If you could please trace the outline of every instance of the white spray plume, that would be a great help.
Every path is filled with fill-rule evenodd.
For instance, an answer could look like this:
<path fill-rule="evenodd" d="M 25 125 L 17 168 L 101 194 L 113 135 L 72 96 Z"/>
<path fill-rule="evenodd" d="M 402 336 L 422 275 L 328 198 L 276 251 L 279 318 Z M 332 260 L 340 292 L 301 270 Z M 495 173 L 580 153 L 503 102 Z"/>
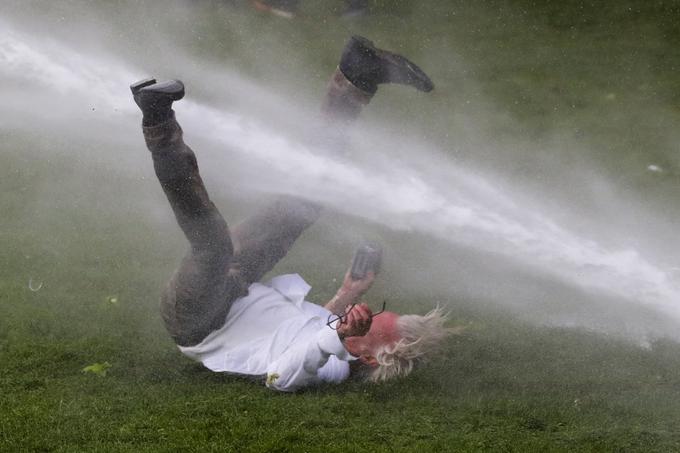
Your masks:
<path fill-rule="evenodd" d="M 572 285 L 641 303 L 680 319 L 680 290 L 670 274 L 646 258 L 642 252 L 625 246 L 612 249 L 569 231 L 537 211 L 514 203 L 511 188 L 494 187 L 490 182 L 466 169 L 439 159 L 437 173 L 428 173 L 407 159 L 392 160 L 380 149 L 374 151 L 373 162 L 380 162 L 378 171 L 357 161 L 342 158 L 281 134 L 260 119 L 193 101 L 190 94 L 176 109 L 185 129 L 216 149 L 229 149 L 229 154 L 214 152 L 209 156 L 215 164 L 226 167 L 238 156 L 245 161 L 258 162 L 262 173 L 258 179 L 239 182 L 245 187 L 305 196 L 351 214 L 361 216 L 394 229 L 416 231 L 442 240 L 500 254 L 559 278 Z M 0 39 L 0 77 L 37 87 L 80 103 L 97 105 L 111 114 L 107 121 L 138 122 L 139 115 L 131 101 L 127 86 L 140 76 L 140 71 L 90 55 L 83 55 L 56 41 L 39 43 L 10 28 L 6 28 Z M 442 154 L 422 143 L 418 150 L 419 159 Z"/>

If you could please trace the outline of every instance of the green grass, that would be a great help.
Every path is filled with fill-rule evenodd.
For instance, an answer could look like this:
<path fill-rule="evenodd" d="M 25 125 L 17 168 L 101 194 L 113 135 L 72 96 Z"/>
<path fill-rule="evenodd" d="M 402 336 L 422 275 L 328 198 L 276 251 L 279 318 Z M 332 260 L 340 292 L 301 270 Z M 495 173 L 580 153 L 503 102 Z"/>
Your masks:
<path fill-rule="evenodd" d="M 106 159 L 74 160 L 68 157 L 93 145 L 66 138 L 55 140 L 3 132 L 0 162 L 0 451 L 641 451 L 680 451 L 680 345 L 660 340 L 645 349 L 614 338 L 577 329 L 547 328 L 523 323 L 505 311 L 469 301 L 451 301 L 453 324 L 467 325 L 466 332 L 449 340 L 442 355 L 404 379 L 376 386 L 353 381 L 341 385 L 314 388 L 292 395 L 274 393 L 259 383 L 209 372 L 181 356 L 163 329 L 156 305 L 161 288 L 183 252 L 184 242 L 165 209 L 163 222 L 148 214 L 149 205 L 166 206 L 153 180 L 107 171 Z M 276 48 L 301 49 L 287 70 L 296 71 L 294 61 L 306 61 L 321 74 L 298 82 L 309 92 L 323 90 L 325 73 L 348 32 L 362 32 L 388 47 L 394 44 L 406 54 L 419 53 L 438 84 L 438 97 L 424 100 L 413 93 L 379 98 L 367 119 L 389 118 L 457 152 L 456 159 L 471 160 L 488 151 L 457 147 L 466 134 L 456 121 L 466 118 L 500 142 L 531 138 L 536 147 L 564 159 L 583 151 L 609 175 L 639 189 L 642 197 L 672 199 L 677 193 L 675 144 L 658 140 L 678 113 L 680 33 L 675 22 L 679 8 L 672 2 L 611 2 L 599 7 L 582 2 L 534 2 L 515 0 L 471 6 L 471 2 L 374 2 L 373 15 L 353 23 L 337 22 L 327 14 L 337 2 L 303 2 L 308 15 L 301 27 L 255 14 L 248 9 L 214 4 L 197 5 L 206 39 L 190 43 L 201 58 L 242 62 L 245 73 L 276 85 L 276 76 L 247 56 L 245 49 L 259 38 L 277 65 Z M 312 266 L 296 250 L 280 270 L 297 270 L 314 285 L 315 301 L 328 299 L 344 263 L 333 262 L 334 250 L 318 250 L 327 266 Z M 418 310 L 434 305 L 441 297 L 425 292 L 420 295 L 389 293 L 392 307 Z M 530 149 L 512 148 L 513 164 L 502 163 L 510 174 L 531 173 Z M 556 130 L 588 144 L 581 149 L 550 148 Z M 650 160 L 664 162 L 671 174 L 652 183 L 644 168 Z M 329 231 L 323 222 L 302 239 L 314 247 Z M 85 366 L 108 361 L 107 376 L 81 372 Z M 658 106 L 670 115 L 660 122 L 644 116 Z M 245 21 L 251 32 L 223 26 L 230 21 Z M 43 285 L 38 291 L 29 290 L 29 280 Z M 241 46 L 225 37 L 243 36 Z M 49 147 L 50 159 L 35 157 Z M 436 55 L 450 55 L 446 62 L 437 62 Z M 390 290 L 377 286 L 376 297 Z"/>

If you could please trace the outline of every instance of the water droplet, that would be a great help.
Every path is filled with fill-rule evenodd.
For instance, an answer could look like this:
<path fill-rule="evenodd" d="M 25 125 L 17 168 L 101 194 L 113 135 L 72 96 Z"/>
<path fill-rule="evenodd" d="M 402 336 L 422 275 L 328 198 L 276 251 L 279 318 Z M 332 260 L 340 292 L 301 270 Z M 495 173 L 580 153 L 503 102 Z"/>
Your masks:
<path fill-rule="evenodd" d="M 35 280 L 32 278 L 30 278 L 28 283 L 28 287 L 30 291 L 36 292 L 40 290 L 43 286 L 43 282 L 39 280 Z"/>

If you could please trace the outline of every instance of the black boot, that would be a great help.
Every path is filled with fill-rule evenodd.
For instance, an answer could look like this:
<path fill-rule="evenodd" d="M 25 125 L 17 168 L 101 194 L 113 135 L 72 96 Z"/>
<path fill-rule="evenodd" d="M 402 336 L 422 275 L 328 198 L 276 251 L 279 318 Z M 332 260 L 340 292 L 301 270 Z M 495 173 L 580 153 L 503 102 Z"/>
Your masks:
<path fill-rule="evenodd" d="M 387 51 L 376 48 L 370 40 L 359 36 L 353 36 L 346 45 L 342 55 L 339 67 L 341 71 L 350 82 L 359 88 L 371 94 L 376 93 L 378 84 L 387 83 L 395 83 L 409 85 L 421 91 L 428 92 L 434 88 L 432 81 L 419 67 L 404 57 Z"/>
<path fill-rule="evenodd" d="M 183 83 L 178 80 L 170 80 L 165 82 L 157 83 L 155 79 L 151 78 L 136 82 L 130 86 L 134 100 L 141 110 L 143 114 L 143 126 L 152 126 L 163 123 L 169 119 L 172 111 L 171 107 L 173 102 L 184 98 L 185 91 Z"/>

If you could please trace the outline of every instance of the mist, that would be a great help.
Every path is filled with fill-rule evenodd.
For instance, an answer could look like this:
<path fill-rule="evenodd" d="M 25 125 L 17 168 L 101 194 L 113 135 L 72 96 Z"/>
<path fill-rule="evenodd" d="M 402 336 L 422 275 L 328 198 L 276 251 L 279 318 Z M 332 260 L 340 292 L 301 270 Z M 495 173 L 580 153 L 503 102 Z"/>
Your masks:
<path fill-rule="evenodd" d="M 208 39 L 208 32 L 174 25 L 191 23 L 196 14 L 209 14 L 211 7 L 175 2 L 155 21 L 146 21 L 156 13 L 127 1 L 96 9 L 87 3 L 69 2 L 57 5 L 46 16 L 34 16 L 39 4 L 13 4 L 0 20 L 1 131 L 13 134 L 101 145 L 84 156 L 73 146 L 73 159 L 94 162 L 125 178 L 143 178 L 155 191 L 140 192 L 124 202 L 148 206 L 148 219 L 163 228 L 176 228 L 158 189 L 140 130 L 141 116 L 128 91 L 130 83 L 149 76 L 182 79 L 187 84 L 187 96 L 174 107 L 188 143 L 195 151 L 209 192 L 230 222 L 231 202 L 243 206 L 280 194 L 298 195 L 323 203 L 341 225 L 326 226 L 328 246 L 350 249 L 366 235 L 384 237 L 388 245 L 385 277 L 389 291 L 409 293 L 418 307 L 419 294 L 436 294 L 437 301 L 453 309 L 463 300 L 506 311 L 519 318 L 546 324 L 592 329 L 644 342 L 659 336 L 678 338 L 680 282 L 673 226 L 678 221 L 671 188 L 651 199 L 590 157 L 595 145 L 575 139 L 558 126 L 537 143 L 521 134 L 522 127 L 491 100 L 479 95 L 468 117 L 456 104 L 443 106 L 456 111 L 457 125 L 442 124 L 429 111 L 443 108 L 437 104 L 438 91 L 451 89 L 457 78 L 437 68 L 438 52 L 447 51 L 449 71 L 468 72 L 467 63 L 454 50 L 423 46 L 417 53 L 403 51 L 427 71 L 432 68 L 436 90 L 428 96 L 399 87 L 382 87 L 360 122 L 341 132 L 348 147 L 342 152 L 323 143 L 321 131 L 327 126 L 317 112 L 325 82 L 335 68 L 333 59 L 322 62 L 327 72 L 321 75 L 296 46 L 277 45 L 277 31 L 250 30 L 247 16 L 235 5 L 227 25 L 240 57 L 220 61 L 218 57 L 231 51 L 218 45 L 213 55 L 191 41 Z M 338 55 L 347 37 L 329 36 L 317 44 L 327 54 Z M 640 113 L 670 123 L 673 119 L 663 107 L 646 106 Z M 390 112 L 391 100 L 407 97 L 409 110 Z M 40 160 L 50 156 L 48 144 L 25 152 Z M 625 167 L 621 172 L 653 178 L 647 167 Z M 289 66 L 281 68 L 275 55 L 284 48 Z M 299 244 L 309 257 L 320 243 Z M 517 129 L 512 140 L 493 129 Z M 660 175 L 673 171 L 671 161 L 662 165 Z M 658 142 L 675 143 L 670 131 Z M 466 92 L 475 92 L 473 79 L 467 83 Z M 376 37 L 376 45 L 390 47 Z M 73 179 L 89 177 L 75 172 Z"/>

